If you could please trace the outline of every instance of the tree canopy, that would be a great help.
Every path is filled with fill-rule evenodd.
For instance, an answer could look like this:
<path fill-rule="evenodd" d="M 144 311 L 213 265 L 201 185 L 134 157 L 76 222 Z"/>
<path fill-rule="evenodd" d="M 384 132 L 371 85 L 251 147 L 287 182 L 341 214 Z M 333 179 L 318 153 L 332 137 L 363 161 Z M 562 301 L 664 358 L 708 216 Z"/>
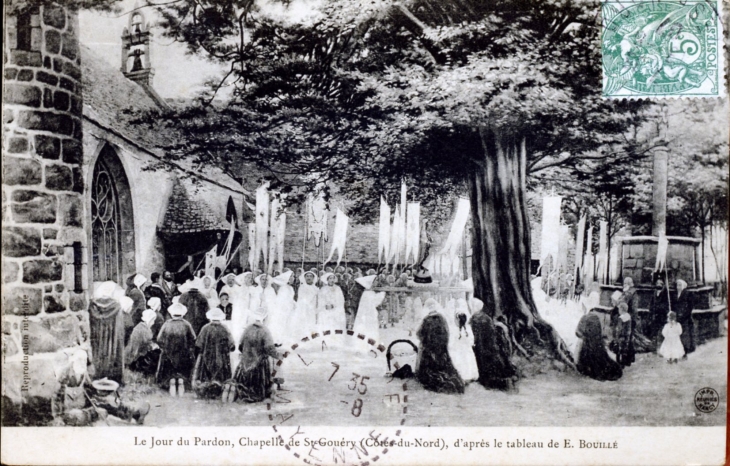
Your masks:
<path fill-rule="evenodd" d="M 626 126 L 639 120 L 641 103 L 601 100 L 599 2 L 535 0 L 494 4 L 468 0 L 394 2 L 390 1 L 325 0 L 306 17 L 294 19 L 281 12 L 287 8 L 269 9 L 255 1 L 240 2 L 180 0 L 159 5 L 165 35 L 185 43 L 190 50 L 226 66 L 226 75 L 195 103 L 162 118 L 154 114 L 148 122 L 173 126 L 181 131 L 176 144 L 166 147 L 168 153 L 190 157 L 202 165 L 213 163 L 235 173 L 243 162 L 258 166 L 269 177 L 273 187 L 294 195 L 313 189 L 326 189 L 333 182 L 347 194 L 358 194 L 360 211 L 369 212 L 377 204 L 380 193 L 395 195 L 402 177 L 411 181 L 413 195 L 428 202 L 465 190 L 464 177 L 478 165 L 483 154 L 481 131 L 498 131 L 501 138 L 527 138 L 528 170 L 532 173 L 558 166 L 572 166 L 612 157 L 596 150 L 610 142 L 619 143 Z"/>

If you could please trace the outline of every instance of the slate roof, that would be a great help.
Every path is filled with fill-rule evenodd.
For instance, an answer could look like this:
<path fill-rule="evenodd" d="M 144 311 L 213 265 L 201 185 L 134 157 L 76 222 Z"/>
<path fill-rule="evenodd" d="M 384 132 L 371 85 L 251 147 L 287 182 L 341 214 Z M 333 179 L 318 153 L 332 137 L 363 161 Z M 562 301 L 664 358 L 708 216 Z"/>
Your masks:
<path fill-rule="evenodd" d="M 178 179 L 175 179 L 168 205 L 160 232 L 167 234 L 181 234 L 230 229 L 230 223 L 219 216 L 206 200 L 192 196 Z"/>
<path fill-rule="evenodd" d="M 97 55 L 86 45 L 80 43 L 82 78 L 83 112 L 84 117 L 110 130 L 140 146 L 161 159 L 165 159 L 165 153 L 155 146 L 175 141 L 175 136 L 171 133 L 166 133 L 157 129 L 151 131 L 144 125 L 137 125 L 130 123 L 134 116 L 127 111 L 144 111 L 160 109 L 158 103 L 138 84 L 126 78 L 122 72 Z M 241 184 L 215 167 L 207 167 L 201 172 L 200 167 L 194 167 L 191 163 L 184 160 L 174 160 L 176 165 L 192 174 L 197 174 L 237 192 L 241 192 Z"/>

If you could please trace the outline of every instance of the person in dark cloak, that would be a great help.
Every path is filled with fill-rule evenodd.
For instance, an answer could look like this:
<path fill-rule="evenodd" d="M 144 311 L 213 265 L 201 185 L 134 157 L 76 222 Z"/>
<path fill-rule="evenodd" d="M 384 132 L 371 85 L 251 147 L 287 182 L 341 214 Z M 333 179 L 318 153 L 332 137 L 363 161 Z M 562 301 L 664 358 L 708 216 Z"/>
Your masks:
<path fill-rule="evenodd" d="M 182 317 L 187 313 L 187 308 L 179 302 L 171 305 L 168 311 L 173 318 L 164 323 L 157 338 L 157 342 L 162 352 L 157 372 L 157 382 L 164 388 L 169 388 L 170 396 L 182 396 L 185 391 L 185 384 L 189 379 L 194 365 L 195 333 L 190 323 Z"/>
<path fill-rule="evenodd" d="M 130 370 L 140 373 L 145 376 L 149 376 L 154 375 L 157 369 L 160 353 L 158 345 L 154 342 L 152 329 L 157 318 L 157 313 L 151 309 L 146 309 L 142 315 L 142 321 L 136 325 L 131 335 L 130 340 L 125 349 L 125 360 L 129 366 Z"/>
<path fill-rule="evenodd" d="M 685 352 L 683 359 L 686 359 L 687 354 L 694 352 L 696 348 L 694 337 L 694 323 L 692 318 L 693 302 L 691 293 L 686 290 L 687 284 L 683 279 L 677 279 L 676 284 L 677 290 L 673 297 L 672 304 L 672 311 L 676 313 L 676 320 L 681 326 L 682 330 L 681 339 Z"/>
<path fill-rule="evenodd" d="M 233 307 L 229 300 L 229 295 L 226 293 L 222 293 L 219 297 L 220 301 L 217 308 L 224 312 L 225 320 L 231 320 Z"/>
<path fill-rule="evenodd" d="M 198 285 L 198 281 L 194 281 L 187 287 L 188 289 L 180 297 L 178 302 L 187 308 L 188 311 L 185 318 L 191 324 L 196 336 L 207 322 L 207 320 L 205 316 L 209 309 L 209 303 L 205 296 L 199 291 L 198 286 L 202 286 L 202 284 Z"/>
<path fill-rule="evenodd" d="M 271 396 L 273 383 L 270 357 L 278 358 L 279 356 L 270 332 L 263 324 L 267 312 L 262 308 L 258 308 L 253 314 L 254 322 L 246 328 L 239 346 L 241 353 L 235 376 L 238 391 L 237 400 L 244 402 L 259 402 Z"/>
<path fill-rule="evenodd" d="M 667 316 L 669 311 L 669 291 L 662 278 L 656 279 L 656 287 L 652 295 L 650 307 L 650 315 L 651 329 L 646 336 L 653 339 L 657 348 L 661 345 L 662 334 L 662 330 L 667 320 Z"/>
<path fill-rule="evenodd" d="M 230 353 L 235 350 L 235 343 L 230 332 L 221 322 L 227 317 L 220 308 L 216 308 L 207 312 L 206 316 L 210 322 L 203 327 L 196 340 L 197 359 L 193 373 L 193 387 L 200 398 L 216 398 L 221 394 L 224 382 L 232 378 L 232 374 Z"/>
<path fill-rule="evenodd" d="M 94 379 L 107 378 L 122 383 L 124 363 L 124 318 L 119 301 L 113 298 L 114 292 L 117 286 L 114 282 L 108 281 L 99 285 L 89 306 L 90 342 L 94 368 Z"/>
<path fill-rule="evenodd" d="M 626 303 L 628 307 L 628 313 L 631 318 L 632 334 L 634 349 L 638 352 L 646 352 L 655 351 L 654 342 L 645 336 L 646 329 L 644 325 L 639 325 L 639 297 L 632 278 L 626 277 L 623 283 L 623 288 L 615 308 L 611 311 L 611 328 L 615 328 L 619 317 L 618 304 L 622 303 Z"/>
<path fill-rule="evenodd" d="M 169 320 L 169 318 L 166 319 L 161 311 L 161 302 L 160 298 L 152 297 L 147 302 L 148 310 L 151 310 L 155 312 L 156 317 L 151 327 L 153 338 L 154 341 L 160 330 L 162 326 L 166 320 Z M 165 314 L 170 315 L 165 312 Z"/>
<path fill-rule="evenodd" d="M 465 390 L 465 384 L 453 364 L 448 351 L 449 333 L 448 324 L 444 317 L 437 311 L 430 311 L 424 318 L 416 334 L 420 341 L 417 364 L 416 378 L 426 390 L 442 393 L 454 393 L 463 394 Z"/>
<path fill-rule="evenodd" d="M 596 380 L 605 381 L 609 380 L 611 381 L 620 379 L 623 372 L 620 364 L 610 358 L 605 347 L 600 319 L 595 310 L 591 310 L 580 319 L 576 330 L 576 334 L 582 341 L 578 358 L 577 368 L 580 373 Z"/>
<path fill-rule="evenodd" d="M 126 329 L 125 338 L 125 344 L 127 343 L 133 329 L 141 320 L 142 313 L 147 309 L 146 302 L 147 300 L 142 290 L 142 286 L 146 283 L 147 279 L 143 275 L 136 273 L 128 278 L 126 282 L 127 287 L 125 295 L 133 300 L 133 306 L 130 314 L 132 327 Z"/>
<path fill-rule="evenodd" d="M 486 388 L 509 391 L 514 389 L 514 383 L 518 376 L 517 370 L 511 360 L 511 342 L 506 325 L 494 319 L 485 312 L 483 302 L 476 298 L 471 299 L 472 316 L 469 321 L 474 339 L 473 349 L 477 364 L 479 376 L 478 382 Z"/>
<path fill-rule="evenodd" d="M 633 332 L 632 328 L 631 317 L 628 311 L 628 304 L 622 302 L 618 305 L 619 313 L 614 329 L 614 334 L 612 344 L 612 349 L 616 355 L 616 361 L 623 367 L 629 367 L 635 360 L 635 353 L 633 341 Z"/>
<path fill-rule="evenodd" d="M 151 284 L 145 290 L 145 295 L 149 305 L 149 300 L 152 298 L 159 298 L 161 303 L 160 310 L 163 317 L 163 321 L 168 319 L 165 316 L 167 312 L 167 309 L 172 302 L 162 285 L 162 277 L 159 272 L 152 273 L 150 278 Z M 161 326 L 162 322 L 157 323 Z"/>

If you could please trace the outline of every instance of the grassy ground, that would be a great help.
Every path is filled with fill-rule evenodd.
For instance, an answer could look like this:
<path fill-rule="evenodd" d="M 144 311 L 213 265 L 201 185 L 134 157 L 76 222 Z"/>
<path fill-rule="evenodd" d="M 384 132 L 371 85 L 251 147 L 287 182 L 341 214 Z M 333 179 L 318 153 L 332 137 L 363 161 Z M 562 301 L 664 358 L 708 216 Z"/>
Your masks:
<path fill-rule="evenodd" d="M 150 401 L 152 408 L 144 424 L 152 426 L 184 425 L 207 426 L 250 425 L 271 425 L 271 418 L 294 415 L 298 425 L 384 425 L 457 426 L 712 426 L 725 424 L 727 388 L 727 337 L 722 337 L 701 346 L 685 360 L 671 365 L 655 354 L 639 354 L 635 364 L 625 370 L 623 378 L 615 382 L 598 382 L 575 373 L 552 370 L 519 381 L 517 394 L 487 390 L 475 383 L 468 385 L 465 395 L 441 395 L 423 390 L 416 381 L 409 381 L 405 392 L 401 382 L 384 376 L 387 370 L 384 355 L 363 342 L 343 342 L 339 348 L 322 348 L 320 341 L 303 345 L 286 359 L 280 369 L 286 383 L 269 407 L 266 402 L 255 404 L 224 404 L 218 401 L 197 400 L 191 392 L 180 398 L 173 398 L 159 390 L 151 389 L 143 382 L 128 390 L 126 396 Z M 693 406 L 693 395 L 702 387 L 712 387 L 719 392 L 722 403 L 714 413 L 702 414 Z M 408 336 L 395 329 L 389 329 L 381 333 L 381 342 Z M 407 413 L 403 415 L 404 395 L 408 395 Z M 354 409 L 359 397 L 362 404 L 361 413 Z M 358 384 L 364 376 L 366 388 Z M 353 383 L 354 374 L 358 374 L 358 383 Z"/>

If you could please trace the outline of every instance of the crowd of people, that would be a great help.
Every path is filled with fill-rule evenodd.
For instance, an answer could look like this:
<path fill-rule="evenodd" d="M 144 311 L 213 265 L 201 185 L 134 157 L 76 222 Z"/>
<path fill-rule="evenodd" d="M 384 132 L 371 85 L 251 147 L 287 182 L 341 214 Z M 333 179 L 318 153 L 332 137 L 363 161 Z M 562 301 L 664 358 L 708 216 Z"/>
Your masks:
<path fill-rule="evenodd" d="M 347 330 L 378 340 L 380 330 L 397 320 L 419 344 L 415 375 L 428 391 L 462 393 L 466 383 L 478 380 L 488 386 L 509 387 L 516 374 L 509 358 L 509 340 L 507 326 L 482 312 L 480 300 L 446 299 L 423 298 L 397 289 L 406 285 L 412 276 L 405 272 L 394 282 L 386 271 L 339 268 L 335 270 L 285 270 L 272 274 L 245 272 L 238 275 L 229 272 L 217 280 L 207 275 L 199 275 L 181 284 L 174 283 L 172 273 L 153 273 L 149 280 L 139 273 L 126 279 L 127 289 L 123 290 L 113 282 L 97 283 L 91 305 L 92 345 L 96 378 L 106 378 L 122 383 L 125 368 L 149 379 L 176 397 L 192 389 L 200 397 L 255 403 L 269 397 L 274 386 L 285 383 L 280 370 L 272 377 L 272 358 L 279 358 L 281 348 L 315 332 Z M 491 345 L 480 360 L 478 344 Z M 500 362 L 493 361 L 495 354 L 503 354 Z M 495 337 L 507 345 L 493 345 Z"/>
<path fill-rule="evenodd" d="M 97 284 L 90 310 L 92 348 L 96 378 L 108 378 L 121 383 L 125 368 L 148 378 L 177 397 L 192 389 L 201 398 L 219 398 L 225 401 L 259 402 L 271 396 L 273 388 L 285 383 L 280 368 L 274 378 L 273 361 L 280 356 L 280 349 L 314 333 L 350 330 L 376 340 L 391 314 L 418 346 L 415 370 L 410 371 L 426 390 L 442 393 L 463 393 L 467 384 L 475 381 L 486 387 L 511 391 L 519 374 L 511 358 L 514 339 L 503 316 L 487 313 L 481 300 L 457 298 L 453 295 L 411 292 L 400 288 L 411 279 L 406 272 L 394 282 L 381 272 L 340 269 L 288 270 L 270 275 L 259 272 L 229 273 L 218 279 L 202 274 L 181 284 L 175 284 L 170 273 L 152 274 L 150 281 L 139 273 L 128 278 L 126 291 L 111 281 Z M 635 360 L 635 352 L 655 350 L 673 364 L 693 351 L 692 304 L 684 281 L 679 279 L 674 293 L 659 279 L 648 318 L 639 319 L 637 293 L 631 278 L 626 279 L 622 290 L 613 296 L 614 307 L 609 313 L 599 305 L 599 289 L 595 285 L 582 301 L 587 310 L 575 329 L 579 340 L 574 357 L 579 373 L 600 380 L 616 380 Z"/>
<path fill-rule="evenodd" d="M 693 304 L 691 294 L 686 291 L 687 283 L 681 279 L 676 280 L 676 291 L 670 291 L 663 279 L 659 278 L 655 281 L 655 289 L 652 293 L 648 314 L 641 319 L 639 315 L 639 298 L 632 278 L 628 277 L 624 279 L 622 290 L 612 296 L 613 308 L 608 312 L 599 305 L 600 295 L 599 287 L 596 283 L 582 302 L 586 313 L 579 321 L 576 331 L 579 341 L 575 353 L 576 364 L 579 372 L 597 380 L 617 380 L 622 376 L 624 368 L 629 366 L 635 361 L 636 352 L 655 352 L 666 359 L 668 363 L 676 363 L 695 350 L 694 333 L 694 324 L 692 318 Z"/>

